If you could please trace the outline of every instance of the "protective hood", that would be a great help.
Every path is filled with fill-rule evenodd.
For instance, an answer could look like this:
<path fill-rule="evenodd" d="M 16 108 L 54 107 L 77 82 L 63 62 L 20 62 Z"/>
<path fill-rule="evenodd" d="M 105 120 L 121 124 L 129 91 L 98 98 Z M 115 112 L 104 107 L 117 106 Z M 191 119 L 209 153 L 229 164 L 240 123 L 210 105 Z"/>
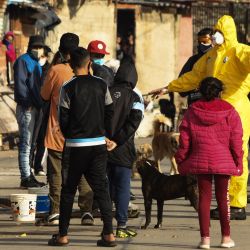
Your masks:
<path fill-rule="evenodd" d="M 218 20 L 218 21 L 214 28 L 214 29 L 219 31 L 223 34 L 225 41 L 220 47 L 231 47 L 238 43 L 237 39 L 237 35 L 236 26 L 234 20 L 231 16 L 225 15 Z"/>
<path fill-rule="evenodd" d="M 138 77 L 136 69 L 134 63 L 130 62 L 127 61 L 127 62 L 122 63 L 119 68 L 115 76 L 115 81 L 114 79 L 115 85 L 120 84 L 124 84 L 126 83 L 130 85 L 132 89 L 134 89 L 138 80 Z"/>
<path fill-rule="evenodd" d="M 217 99 L 208 102 L 203 100 L 198 101 L 191 105 L 190 110 L 190 112 L 191 120 L 207 126 L 213 125 L 219 123 L 228 117 L 234 109 L 233 106 L 228 103 L 224 101 L 219 99 Z"/>

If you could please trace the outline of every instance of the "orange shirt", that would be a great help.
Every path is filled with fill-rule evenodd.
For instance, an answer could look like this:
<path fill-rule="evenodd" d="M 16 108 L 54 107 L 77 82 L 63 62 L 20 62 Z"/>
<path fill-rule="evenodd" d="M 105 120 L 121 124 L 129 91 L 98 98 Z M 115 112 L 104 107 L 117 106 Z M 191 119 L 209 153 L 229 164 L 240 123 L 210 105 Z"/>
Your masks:
<path fill-rule="evenodd" d="M 57 109 L 59 101 L 60 90 L 63 83 L 70 80 L 74 75 L 72 70 L 69 64 L 59 64 L 52 67 L 47 74 L 46 78 L 41 90 L 41 95 L 44 100 L 49 101 L 50 99 L 50 111 L 48 123 L 45 140 L 45 147 L 53 150 L 62 152 L 64 144 L 64 138 L 60 130 L 57 113 Z"/>

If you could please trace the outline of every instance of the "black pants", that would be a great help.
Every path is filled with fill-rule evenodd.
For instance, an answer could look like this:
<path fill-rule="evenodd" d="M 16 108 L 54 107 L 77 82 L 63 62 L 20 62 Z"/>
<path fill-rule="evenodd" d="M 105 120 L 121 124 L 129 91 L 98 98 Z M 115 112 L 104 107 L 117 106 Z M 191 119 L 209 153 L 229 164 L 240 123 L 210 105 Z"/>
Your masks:
<path fill-rule="evenodd" d="M 82 175 L 84 175 L 86 179 L 94 193 L 94 196 L 98 203 L 104 225 L 103 228 L 103 234 L 108 234 L 113 233 L 112 218 L 112 206 L 108 186 L 108 182 L 106 174 L 107 152 L 106 145 L 100 145 L 98 146 L 78 147 L 74 147 L 70 148 L 69 167 L 63 167 L 62 175 L 63 179 L 61 194 L 60 208 L 60 212 L 59 229 L 60 236 L 66 236 L 67 234 L 75 195 L 78 184 Z M 68 148 L 64 150 L 68 150 Z"/>
<path fill-rule="evenodd" d="M 38 172 L 43 170 L 43 166 L 41 165 L 42 161 L 45 151 L 44 141 L 46 134 L 47 127 L 49 115 L 50 108 L 50 104 L 49 102 L 45 102 L 43 106 L 42 111 L 40 114 L 39 119 L 39 124 L 36 129 L 35 136 L 35 137 L 32 144 L 31 155 L 30 164 L 32 168 L 34 168 L 35 173 L 39 173 Z"/>

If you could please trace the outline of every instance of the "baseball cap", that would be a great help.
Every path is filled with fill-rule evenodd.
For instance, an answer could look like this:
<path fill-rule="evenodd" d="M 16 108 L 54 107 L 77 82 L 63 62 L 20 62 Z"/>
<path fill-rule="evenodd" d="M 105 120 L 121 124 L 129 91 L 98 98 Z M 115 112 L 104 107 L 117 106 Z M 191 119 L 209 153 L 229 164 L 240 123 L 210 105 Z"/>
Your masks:
<path fill-rule="evenodd" d="M 87 49 L 89 52 L 90 53 L 104 54 L 109 55 L 110 53 L 106 51 L 106 44 L 102 41 L 98 40 L 94 40 L 90 42 Z"/>

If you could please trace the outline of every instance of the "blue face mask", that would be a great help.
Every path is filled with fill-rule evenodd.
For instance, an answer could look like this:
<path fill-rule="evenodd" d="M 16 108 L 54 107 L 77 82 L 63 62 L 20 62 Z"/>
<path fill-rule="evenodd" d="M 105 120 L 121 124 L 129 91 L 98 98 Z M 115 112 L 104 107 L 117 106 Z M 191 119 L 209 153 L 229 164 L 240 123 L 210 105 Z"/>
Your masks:
<path fill-rule="evenodd" d="M 93 62 L 99 65 L 103 65 L 105 61 L 103 60 L 105 59 L 102 58 L 98 59 L 93 59 Z"/>

